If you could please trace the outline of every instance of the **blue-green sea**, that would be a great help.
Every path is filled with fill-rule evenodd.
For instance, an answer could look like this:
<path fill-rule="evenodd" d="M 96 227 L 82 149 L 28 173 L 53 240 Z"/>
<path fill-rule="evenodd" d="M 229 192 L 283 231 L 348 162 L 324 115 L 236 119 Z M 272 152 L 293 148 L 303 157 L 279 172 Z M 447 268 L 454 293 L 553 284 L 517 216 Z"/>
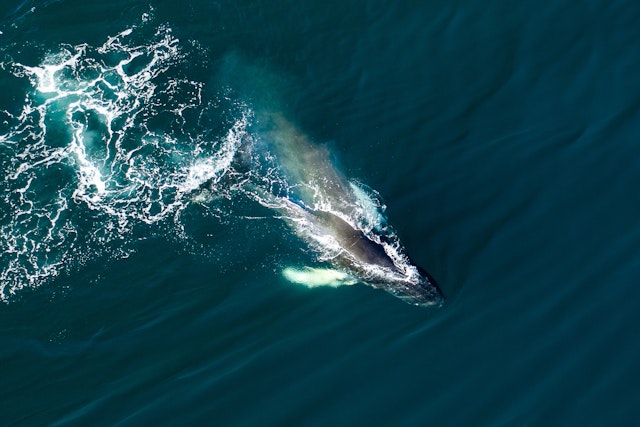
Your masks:
<path fill-rule="evenodd" d="M 640 424 L 640 2 L 634 1 L 418 1 L 114 0 L 2 0 L 0 8 L 0 426 L 631 426 Z M 361 270 L 337 261 L 346 255 L 334 238 L 313 228 L 314 209 L 334 210 L 341 225 L 348 224 L 407 275 L 422 266 L 436 281 L 446 302 L 420 307 L 385 290 Z M 348 276 L 329 286 L 309 287 L 286 278 L 289 270 Z M 337 181 L 347 183 L 342 211 L 329 195 Z M 309 186 L 308 176 L 328 183 Z M 282 124 L 269 132 L 270 119 Z"/>

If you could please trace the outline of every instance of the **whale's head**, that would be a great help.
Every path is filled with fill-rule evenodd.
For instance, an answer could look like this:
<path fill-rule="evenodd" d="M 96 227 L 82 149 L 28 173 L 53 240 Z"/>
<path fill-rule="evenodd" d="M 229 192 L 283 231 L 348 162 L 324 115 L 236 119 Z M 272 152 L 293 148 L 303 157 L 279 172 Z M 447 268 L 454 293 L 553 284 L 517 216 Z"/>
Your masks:
<path fill-rule="evenodd" d="M 441 291 L 434 278 L 422 268 L 416 265 L 412 265 L 409 272 L 403 273 L 395 269 L 391 274 L 385 274 L 383 278 L 377 278 L 372 281 L 368 281 L 371 286 L 382 289 L 395 296 L 407 303 L 418 306 L 432 306 L 439 307 L 444 304 L 445 299 Z"/>
<path fill-rule="evenodd" d="M 385 249 L 385 245 L 356 228 L 333 213 L 317 211 L 307 211 L 312 219 L 322 226 L 324 234 L 329 235 L 342 247 L 341 255 L 335 258 L 334 262 L 347 268 L 364 283 L 376 288 L 383 289 L 410 304 L 421 306 L 442 306 L 444 298 L 436 282 L 431 275 L 407 258 L 395 261 Z"/>
<path fill-rule="evenodd" d="M 443 294 L 434 278 L 425 270 L 419 266 L 415 266 L 418 271 L 419 275 L 417 282 L 415 285 L 413 290 L 405 299 L 410 303 L 421 306 L 443 306 L 445 299 Z"/>

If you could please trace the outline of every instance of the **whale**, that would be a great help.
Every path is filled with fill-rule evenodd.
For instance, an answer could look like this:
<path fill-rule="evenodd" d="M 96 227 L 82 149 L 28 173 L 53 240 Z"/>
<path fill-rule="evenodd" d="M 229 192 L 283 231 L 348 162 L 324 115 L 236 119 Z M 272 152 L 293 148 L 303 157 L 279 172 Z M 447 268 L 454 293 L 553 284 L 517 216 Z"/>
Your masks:
<path fill-rule="evenodd" d="M 314 142 L 281 113 L 265 112 L 256 115 L 251 135 L 237 152 L 243 170 L 249 169 L 254 176 L 245 187 L 247 194 L 265 206 L 275 211 L 318 256 L 319 261 L 329 263 L 333 269 L 319 268 L 285 269 L 284 276 L 291 281 L 314 286 L 325 282 L 331 286 L 359 282 L 377 289 L 382 289 L 410 304 L 421 306 L 441 306 L 445 299 L 434 278 L 409 258 L 395 233 L 386 220 L 384 209 L 373 191 L 346 178 L 337 167 L 327 146 Z"/>

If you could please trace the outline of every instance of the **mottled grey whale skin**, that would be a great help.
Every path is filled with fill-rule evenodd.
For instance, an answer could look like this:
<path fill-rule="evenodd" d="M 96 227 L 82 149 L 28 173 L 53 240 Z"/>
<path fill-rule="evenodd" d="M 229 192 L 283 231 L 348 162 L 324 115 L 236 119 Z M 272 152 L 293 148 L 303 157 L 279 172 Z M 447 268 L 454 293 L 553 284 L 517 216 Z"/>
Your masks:
<path fill-rule="evenodd" d="M 330 231 L 330 233 L 350 255 L 360 263 L 366 265 L 373 265 L 387 269 L 398 275 L 404 274 L 395 264 L 380 244 L 370 239 L 360 230 L 354 228 L 348 223 L 332 213 L 315 210 L 309 214 Z M 374 287 L 383 289 L 411 304 L 427 306 L 432 305 L 441 306 L 444 302 L 444 298 L 440 289 L 433 277 L 422 268 L 413 263 L 419 273 L 419 279 L 411 283 L 390 278 L 386 280 L 377 280 L 371 277 L 367 278 L 365 282 Z M 348 266 L 351 271 L 359 271 L 358 265 L 344 260 L 340 264 Z"/>
<path fill-rule="evenodd" d="M 373 287 L 383 289 L 413 305 L 442 305 L 444 298 L 435 281 L 426 271 L 412 263 L 410 266 L 394 261 L 382 244 L 374 240 L 363 231 L 343 219 L 352 217 L 357 197 L 351 185 L 334 166 L 328 148 L 312 143 L 307 137 L 280 114 L 270 113 L 259 116 L 261 140 L 267 145 L 267 150 L 274 155 L 281 170 L 294 193 L 279 197 L 286 205 L 283 217 L 299 232 L 299 220 L 303 219 L 324 234 L 333 238 L 342 248 L 341 253 L 332 259 L 334 265 L 349 272 L 363 282 Z M 372 266 L 379 267 L 382 272 L 378 275 L 370 272 Z M 309 206 L 331 206 L 331 212 Z"/>
<path fill-rule="evenodd" d="M 324 226 L 331 229 L 336 240 L 355 258 L 362 263 L 372 265 L 388 268 L 393 270 L 397 270 L 395 265 L 382 246 L 366 237 L 363 232 L 354 228 L 348 223 L 337 216 L 329 212 L 319 211 L 312 211 L 311 214 L 324 224 Z"/>

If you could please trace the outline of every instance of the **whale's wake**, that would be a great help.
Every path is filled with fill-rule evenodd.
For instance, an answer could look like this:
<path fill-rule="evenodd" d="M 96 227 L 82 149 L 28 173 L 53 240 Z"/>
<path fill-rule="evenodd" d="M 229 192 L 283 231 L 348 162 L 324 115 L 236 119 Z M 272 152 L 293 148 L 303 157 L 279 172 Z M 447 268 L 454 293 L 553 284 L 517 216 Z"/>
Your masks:
<path fill-rule="evenodd" d="M 323 282 L 351 284 L 358 280 L 374 283 L 396 280 L 410 287 L 422 279 L 420 271 L 410 262 L 392 229 L 386 223 L 380 195 L 360 183 L 331 177 L 339 173 L 326 163 L 320 150 L 306 150 L 320 155 L 315 173 L 328 179 L 323 183 L 304 169 L 286 170 L 297 147 L 288 146 L 294 129 L 283 121 L 279 129 L 264 131 L 264 114 L 256 112 L 226 88 L 219 88 L 217 96 L 207 96 L 203 80 L 185 73 L 187 61 L 194 62 L 181 50 L 181 43 L 166 25 L 150 29 L 146 13 L 141 23 L 111 37 L 100 46 L 75 45 L 44 53 L 39 64 L 26 64 L 12 58 L 0 62 L 0 79 L 25 90 L 25 97 L 19 105 L 0 105 L 0 167 L 3 183 L 0 198 L 5 208 L 0 213 L 0 298 L 6 302 L 23 287 L 37 287 L 66 272 L 76 271 L 86 263 L 99 258 L 122 258 L 134 251 L 134 235 L 169 235 L 195 251 L 199 250 L 184 224 L 183 215 L 195 205 L 206 206 L 207 216 L 222 218 L 231 213 L 217 201 L 244 198 L 260 203 L 285 220 L 316 254 L 319 262 L 340 263 L 347 268 L 329 269 L 289 268 L 282 274 L 298 283 Z M 375 247 L 381 247 L 394 268 L 363 263 L 348 252 L 330 226 L 343 223 Z M 286 149 L 274 155 L 273 142 Z M 197 53 L 198 44 L 190 43 Z"/>
<path fill-rule="evenodd" d="M 3 249 L 0 255 L 0 297 L 5 301 L 20 288 L 38 286 L 63 272 L 76 270 L 78 266 L 98 257 L 119 258 L 129 255 L 134 230 L 147 227 L 146 233 L 182 233 L 181 213 L 188 208 L 193 192 L 206 183 L 222 197 L 228 197 L 228 189 L 215 185 L 228 171 L 248 119 L 224 97 L 203 101 L 203 84 L 184 74 L 185 57 L 176 38 L 168 27 L 150 28 L 143 25 L 122 31 L 97 48 L 88 45 L 62 46 L 59 50 L 45 53 L 41 64 L 29 65 L 7 60 L 0 65 L 0 78 L 9 84 L 24 87 L 24 102 L 17 106 L 0 106 L 0 165 L 3 183 L 0 197 L 5 208 L 0 213 L 0 237 Z M 234 120 L 217 120 L 219 130 L 210 123 L 220 107 Z"/>

